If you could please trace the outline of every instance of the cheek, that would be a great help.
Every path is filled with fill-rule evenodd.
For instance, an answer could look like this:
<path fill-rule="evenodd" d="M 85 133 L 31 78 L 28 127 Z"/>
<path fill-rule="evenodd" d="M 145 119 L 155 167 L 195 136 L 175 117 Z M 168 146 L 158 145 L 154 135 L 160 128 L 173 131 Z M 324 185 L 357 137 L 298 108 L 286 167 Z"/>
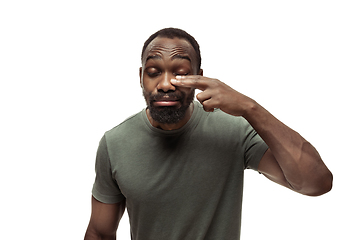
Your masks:
<path fill-rule="evenodd" d="M 192 101 L 194 99 L 195 89 L 191 88 L 178 88 L 179 91 L 182 92 L 183 97 L 185 102 Z"/>
<path fill-rule="evenodd" d="M 193 94 L 192 93 L 196 90 L 194 88 L 190 88 L 180 87 L 176 87 L 177 89 L 187 95 Z"/>
<path fill-rule="evenodd" d="M 142 83 L 142 90 L 144 97 L 148 98 L 153 92 L 154 90 L 146 81 L 145 79 Z"/>
<path fill-rule="evenodd" d="M 142 82 L 142 85 L 143 91 L 148 92 L 155 92 L 156 90 L 157 82 L 155 81 L 147 81 L 145 78 Z"/>

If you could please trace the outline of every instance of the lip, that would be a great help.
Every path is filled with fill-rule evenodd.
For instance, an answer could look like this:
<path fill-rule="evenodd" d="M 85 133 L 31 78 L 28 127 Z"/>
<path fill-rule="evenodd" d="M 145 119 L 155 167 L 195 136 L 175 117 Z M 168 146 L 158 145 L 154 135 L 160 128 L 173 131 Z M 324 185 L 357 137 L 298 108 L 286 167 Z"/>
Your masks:
<path fill-rule="evenodd" d="M 155 107 L 166 107 L 175 106 L 179 104 L 179 101 L 177 100 L 162 99 L 160 100 L 154 101 L 153 103 Z"/>

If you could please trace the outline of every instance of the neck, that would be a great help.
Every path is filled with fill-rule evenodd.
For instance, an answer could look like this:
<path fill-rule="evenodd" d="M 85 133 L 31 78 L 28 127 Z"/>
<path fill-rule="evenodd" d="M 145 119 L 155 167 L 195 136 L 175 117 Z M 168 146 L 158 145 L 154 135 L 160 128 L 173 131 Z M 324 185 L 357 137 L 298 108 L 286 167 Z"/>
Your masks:
<path fill-rule="evenodd" d="M 195 104 L 191 103 L 187 110 L 184 118 L 177 123 L 172 124 L 168 124 L 160 123 L 152 119 L 151 115 L 150 114 L 149 109 L 146 109 L 146 113 L 148 118 L 150 122 L 153 127 L 168 131 L 173 130 L 179 129 L 185 125 L 190 119 L 194 109 L 194 105 Z"/>

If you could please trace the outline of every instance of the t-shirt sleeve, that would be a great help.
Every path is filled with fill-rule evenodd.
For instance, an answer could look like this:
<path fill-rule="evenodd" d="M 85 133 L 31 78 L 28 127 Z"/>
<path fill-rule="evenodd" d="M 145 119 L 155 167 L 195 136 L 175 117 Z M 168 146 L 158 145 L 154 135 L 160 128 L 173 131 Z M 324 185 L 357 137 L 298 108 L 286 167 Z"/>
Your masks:
<path fill-rule="evenodd" d="M 110 204 L 120 202 L 125 198 L 121 192 L 117 183 L 113 176 L 112 171 L 110 160 L 108 153 L 108 150 L 105 136 L 104 135 L 100 141 L 99 146 L 97 151 L 95 167 L 96 176 L 95 181 L 93 185 L 92 194 L 94 198 L 101 202 Z"/>
<path fill-rule="evenodd" d="M 252 170 L 258 171 L 258 167 L 260 162 L 268 147 L 267 145 L 259 135 L 252 127 L 249 123 L 246 132 L 245 147 L 244 152 L 245 156 L 245 168 L 248 169 L 254 169 Z"/>

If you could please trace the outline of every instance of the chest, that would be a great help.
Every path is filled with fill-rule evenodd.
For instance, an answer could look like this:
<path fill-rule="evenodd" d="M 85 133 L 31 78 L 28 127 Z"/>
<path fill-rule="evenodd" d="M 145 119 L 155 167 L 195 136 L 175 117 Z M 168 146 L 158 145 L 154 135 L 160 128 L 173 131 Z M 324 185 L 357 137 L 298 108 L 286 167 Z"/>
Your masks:
<path fill-rule="evenodd" d="M 137 139 L 133 141 L 124 141 L 118 146 L 116 152 L 113 151 L 110 157 L 114 176 L 123 194 L 128 200 L 143 203 L 150 203 L 162 201 L 167 204 L 182 199 L 186 199 L 201 198 L 206 199 L 212 196 L 215 190 L 221 192 L 229 181 L 233 180 L 241 182 L 243 171 L 243 161 L 235 143 L 233 142 L 217 142 L 215 138 L 211 141 L 206 141 L 193 137 L 180 136 L 154 139 L 145 138 Z"/>

